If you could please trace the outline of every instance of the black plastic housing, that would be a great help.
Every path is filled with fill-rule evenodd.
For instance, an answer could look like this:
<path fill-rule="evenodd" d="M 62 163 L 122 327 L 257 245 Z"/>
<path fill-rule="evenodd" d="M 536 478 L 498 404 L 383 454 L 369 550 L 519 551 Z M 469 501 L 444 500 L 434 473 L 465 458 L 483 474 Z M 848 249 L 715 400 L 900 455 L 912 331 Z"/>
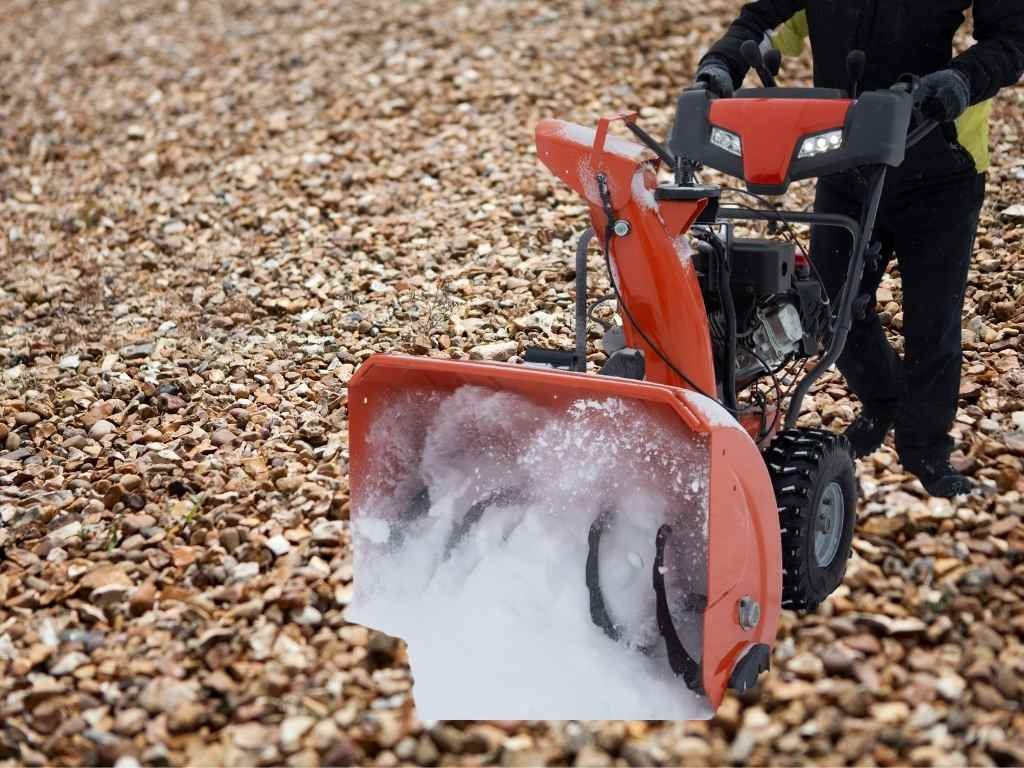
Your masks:
<path fill-rule="evenodd" d="M 747 295 L 766 296 L 785 293 L 791 290 L 795 266 L 795 247 L 793 243 L 764 239 L 737 239 L 732 240 L 730 253 L 731 271 L 730 283 L 734 295 L 740 296 Z M 699 250 L 694 255 L 695 265 L 699 273 L 707 273 L 706 256 Z"/>
<path fill-rule="evenodd" d="M 710 139 L 712 125 L 710 119 L 712 96 L 705 89 L 683 91 L 678 101 L 676 119 L 668 143 L 674 155 L 698 162 L 747 182 L 747 188 L 756 194 L 783 195 L 792 181 L 829 175 L 861 166 L 882 165 L 898 167 L 904 160 L 912 109 L 912 98 L 907 94 L 888 90 L 864 92 L 852 105 L 845 121 L 842 147 L 815 157 L 801 159 L 797 156 L 804 137 L 799 137 L 794 144 L 792 158 L 784 182 L 779 185 L 752 184 L 745 178 L 743 159 L 711 144 Z M 783 99 L 811 99 L 844 98 L 841 91 L 830 89 L 771 89 L 744 89 L 737 92 L 736 98 Z"/>
<path fill-rule="evenodd" d="M 790 289 L 795 266 L 795 247 L 793 243 L 761 239 L 737 239 L 732 240 L 731 257 L 731 283 L 734 288 L 749 288 L 759 295 L 769 295 L 783 293 Z"/>

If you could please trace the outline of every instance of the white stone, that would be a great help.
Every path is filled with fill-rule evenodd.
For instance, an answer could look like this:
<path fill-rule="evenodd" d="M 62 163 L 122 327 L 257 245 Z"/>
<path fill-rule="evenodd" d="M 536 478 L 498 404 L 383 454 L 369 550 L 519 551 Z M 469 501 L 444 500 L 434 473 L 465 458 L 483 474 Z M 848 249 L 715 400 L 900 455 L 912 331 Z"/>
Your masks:
<path fill-rule="evenodd" d="M 312 532 L 312 541 L 316 544 L 335 544 L 339 542 L 341 537 L 342 525 L 341 521 L 331 521 L 323 520 L 314 525 Z"/>
<path fill-rule="evenodd" d="M 274 555 L 279 557 L 290 551 L 291 547 L 290 543 L 281 535 L 279 534 L 272 537 L 266 541 L 266 546 Z"/>
<path fill-rule="evenodd" d="M 474 360 L 495 361 L 506 361 L 518 351 L 518 343 L 514 341 L 504 341 L 480 345 L 473 347 L 470 351 L 470 358 Z"/>
<path fill-rule="evenodd" d="M 1016 204 L 1007 208 L 1001 212 L 1002 216 L 1008 219 L 1015 220 L 1024 220 L 1024 205 L 1020 204 Z"/>
<path fill-rule="evenodd" d="M 259 573 L 259 564 L 255 562 L 245 562 L 237 565 L 233 571 L 233 575 L 236 580 L 245 580 L 257 576 Z"/>
<path fill-rule="evenodd" d="M 946 700 L 952 702 L 958 701 L 963 694 L 966 688 L 966 683 L 963 678 L 958 675 L 948 673 L 939 677 L 936 683 L 936 690 Z"/>
<path fill-rule="evenodd" d="M 61 544 L 79 535 L 82 530 L 82 524 L 76 521 L 60 528 L 54 531 L 49 534 L 50 541 L 55 544 Z"/>
<path fill-rule="evenodd" d="M 57 661 L 54 666 L 50 669 L 50 673 L 55 676 L 61 676 L 70 674 L 83 665 L 89 662 L 89 657 L 79 651 L 74 651 L 67 654 Z"/>
<path fill-rule="evenodd" d="M 312 728 L 316 721 L 312 718 L 307 716 L 294 716 L 285 719 L 281 724 L 280 731 L 280 739 L 282 747 L 288 751 L 292 751 L 297 750 L 300 746 L 300 739 Z"/>
<path fill-rule="evenodd" d="M 101 419 L 93 424 L 89 432 L 90 437 L 98 440 L 114 431 L 115 425 L 109 421 Z"/>

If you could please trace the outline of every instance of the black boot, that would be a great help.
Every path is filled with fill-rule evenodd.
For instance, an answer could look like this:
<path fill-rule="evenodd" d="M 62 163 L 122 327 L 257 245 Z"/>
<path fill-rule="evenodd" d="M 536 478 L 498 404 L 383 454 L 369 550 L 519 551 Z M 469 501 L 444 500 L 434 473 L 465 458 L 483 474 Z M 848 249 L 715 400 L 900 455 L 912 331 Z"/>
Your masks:
<path fill-rule="evenodd" d="M 929 461 L 914 461 L 904 460 L 904 468 L 918 477 L 928 494 L 935 497 L 952 498 L 956 496 L 969 494 L 974 488 L 974 482 L 969 478 L 953 469 L 947 458 Z"/>
<path fill-rule="evenodd" d="M 850 444 L 856 458 L 862 458 L 873 453 L 881 447 L 887 434 L 894 424 L 894 418 L 889 414 L 869 414 L 862 412 L 850 425 L 844 433 Z"/>

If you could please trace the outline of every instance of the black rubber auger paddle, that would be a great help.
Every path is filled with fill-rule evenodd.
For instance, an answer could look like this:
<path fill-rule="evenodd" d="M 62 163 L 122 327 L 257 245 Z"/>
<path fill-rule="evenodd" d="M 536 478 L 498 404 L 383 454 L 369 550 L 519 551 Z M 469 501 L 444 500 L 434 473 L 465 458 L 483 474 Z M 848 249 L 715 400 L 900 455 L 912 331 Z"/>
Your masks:
<path fill-rule="evenodd" d="M 591 525 L 588 536 L 588 554 L 586 564 L 586 582 L 589 593 L 590 613 L 593 623 L 604 631 L 607 636 L 616 642 L 620 640 L 621 635 L 608 613 L 600 586 L 599 563 L 599 553 L 600 541 L 604 528 L 611 517 L 612 509 L 603 509 Z"/>
<path fill-rule="evenodd" d="M 656 595 L 656 613 L 659 630 L 665 642 L 670 666 L 675 674 L 683 678 L 688 688 L 697 693 L 703 694 L 702 676 L 700 664 L 691 657 L 684 646 L 675 628 L 668 604 L 664 579 L 664 548 L 672 529 L 669 525 L 663 524 L 658 530 L 656 537 L 656 551 L 652 574 L 654 588 Z M 688 594 L 686 610 L 703 611 L 706 607 L 706 597 Z"/>
<path fill-rule="evenodd" d="M 670 667 L 675 675 L 683 677 L 687 687 L 699 694 L 703 693 L 700 664 L 687 652 L 674 626 L 668 602 L 664 577 L 664 551 L 672 528 L 666 524 L 658 529 L 655 545 L 655 557 L 652 574 L 653 586 L 656 596 L 656 618 L 659 631 L 665 642 Z M 609 638 L 616 642 L 621 639 L 621 632 L 609 613 L 601 591 L 599 562 L 601 537 L 614 512 L 610 509 L 603 509 L 595 519 L 590 528 L 588 536 L 588 553 L 585 573 L 591 619 Z M 689 593 L 685 596 L 684 611 L 702 614 L 707 604 L 706 596 Z M 640 646 L 636 649 L 648 657 L 653 651 L 653 646 Z"/>
<path fill-rule="evenodd" d="M 465 515 L 452 529 L 446 542 L 443 559 L 447 562 L 454 550 L 465 537 L 473 526 L 480 520 L 486 510 L 494 505 L 504 507 L 522 500 L 524 496 L 521 489 L 517 487 L 495 490 L 472 505 Z"/>

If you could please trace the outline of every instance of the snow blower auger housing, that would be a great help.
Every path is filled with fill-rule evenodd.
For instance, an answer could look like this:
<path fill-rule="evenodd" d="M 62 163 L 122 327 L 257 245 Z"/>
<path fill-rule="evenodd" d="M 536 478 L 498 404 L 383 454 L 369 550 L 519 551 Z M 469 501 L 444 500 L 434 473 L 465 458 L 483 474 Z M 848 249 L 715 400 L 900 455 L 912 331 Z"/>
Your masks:
<path fill-rule="evenodd" d="M 535 128 L 539 157 L 550 170 L 586 200 L 592 224 L 579 241 L 576 276 L 576 342 L 574 350 L 526 350 L 524 366 L 376 354 L 365 361 L 349 385 L 352 518 L 356 549 L 356 596 L 349 616 L 399 635 L 421 628 L 372 608 L 377 596 L 416 595 L 425 583 L 461 590 L 463 581 L 443 581 L 444 571 L 461 552 L 473 562 L 458 578 L 472 578 L 524 529 L 571 565 L 569 581 L 548 579 L 552 616 L 575 615 L 582 600 L 589 630 L 677 687 L 716 708 L 728 688 L 747 690 L 768 667 L 781 608 L 812 609 L 839 585 L 849 556 L 858 501 L 850 448 L 840 435 L 795 426 L 809 387 L 840 355 L 855 312 L 864 311 L 856 290 L 866 261 L 875 257 L 872 233 L 886 172 L 934 126 L 914 117 L 911 82 L 886 91 L 857 93 L 864 62 L 851 54 L 849 91 L 775 88 L 776 62 L 747 49 L 765 88 L 741 90 L 730 100 L 717 100 L 700 87 L 683 92 L 667 147 L 651 138 L 628 112 L 601 119 L 595 130 L 549 118 Z M 723 192 L 782 195 L 792 181 L 858 168 L 867 182 L 862 218 L 722 204 Z M 737 220 L 768 222 L 791 231 L 791 223 L 845 228 L 852 240 L 846 287 L 831 303 L 808 258 L 790 242 L 735 237 Z M 587 374 L 587 249 L 596 233 L 623 323 L 605 338 L 606 361 L 596 376 Z M 410 540 L 437 541 L 415 584 L 388 587 L 388 557 L 401 557 Z M 797 364 L 789 394 L 740 402 L 758 380 Z M 570 704 L 554 712 L 541 706 L 528 712 L 541 717 L 640 717 L 640 712 L 574 710 Z M 729 190 L 697 181 L 703 165 L 745 181 L 747 191 Z M 622 122 L 637 141 L 612 136 L 609 127 Z M 658 183 L 659 165 L 672 170 L 673 181 Z M 506 717 L 509 711 L 468 713 L 468 717 Z M 408 646 L 415 664 L 418 640 Z"/>

